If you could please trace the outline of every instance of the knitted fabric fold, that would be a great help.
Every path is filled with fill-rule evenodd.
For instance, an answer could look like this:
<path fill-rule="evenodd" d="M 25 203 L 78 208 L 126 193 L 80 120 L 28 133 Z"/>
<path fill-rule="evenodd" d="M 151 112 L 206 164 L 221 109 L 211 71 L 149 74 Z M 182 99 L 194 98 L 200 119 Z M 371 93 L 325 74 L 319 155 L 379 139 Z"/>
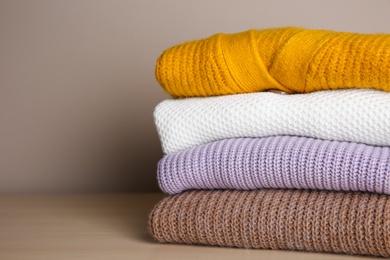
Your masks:
<path fill-rule="evenodd" d="M 165 100 L 156 107 L 154 114 L 155 122 L 160 138 L 164 153 L 168 154 L 218 140 L 243 137 L 251 137 L 256 138 L 279 135 L 302 136 L 321 139 L 362 143 L 371 145 L 390 146 L 390 93 L 368 89 L 352 89 L 348 90 L 321 91 L 305 94 L 284 95 L 266 92 L 223 96 L 215 97 L 191 98 L 176 100 Z"/>
<path fill-rule="evenodd" d="M 364 34 L 318 30 L 310 30 L 293 27 L 286 27 L 262 30 L 254 30 L 233 34 L 217 34 L 205 39 L 188 42 L 173 47 L 167 50 L 159 57 L 156 67 L 156 77 L 162 87 L 172 96 L 179 97 L 208 96 L 255 92 L 271 89 L 277 89 L 290 93 L 299 93 L 342 88 L 374 88 L 390 92 L 390 34 Z"/>
<path fill-rule="evenodd" d="M 361 191 L 390 194 L 390 148 L 370 146 L 354 143 L 331 141 L 325 141 L 316 139 L 301 137 L 278 136 L 259 139 L 241 138 L 218 141 L 165 156 L 158 164 L 158 178 L 160 187 L 163 192 L 174 194 L 193 189 L 227 189 L 250 190 L 264 188 L 306 189 Z"/>
<path fill-rule="evenodd" d="M 266 189 L 253 191 L 191 191 L 165 198 L 155 206 L 150 216 L 149 227 L 151 234 L 160 242 L 210 245 L 217 246 L 268 249 L 282 249 L 369 255 L 390 257 L 390 196 L 369 193 L 299 190 L 282 190 Z"/>

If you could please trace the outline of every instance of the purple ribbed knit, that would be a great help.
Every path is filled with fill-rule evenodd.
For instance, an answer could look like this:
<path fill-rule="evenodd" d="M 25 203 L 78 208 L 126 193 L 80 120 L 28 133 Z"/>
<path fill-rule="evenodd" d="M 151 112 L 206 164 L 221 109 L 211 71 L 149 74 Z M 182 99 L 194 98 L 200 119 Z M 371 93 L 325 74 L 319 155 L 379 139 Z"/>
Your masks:
<path fill-rule="evenodd" d="M 218 141 L 165 156 L 158 164 L 158 179 L 160 187 L 165 193 L 174 194 L 190 189 L 232 189 L 247 190 L 263 188 L 314 189 L 354 191 L 363 191 L 390 194 L 390 148 L 370 146 L 362 144 L 321 140 L 302 137 L 278 136 L 258 139 L 244 138 Z"/>

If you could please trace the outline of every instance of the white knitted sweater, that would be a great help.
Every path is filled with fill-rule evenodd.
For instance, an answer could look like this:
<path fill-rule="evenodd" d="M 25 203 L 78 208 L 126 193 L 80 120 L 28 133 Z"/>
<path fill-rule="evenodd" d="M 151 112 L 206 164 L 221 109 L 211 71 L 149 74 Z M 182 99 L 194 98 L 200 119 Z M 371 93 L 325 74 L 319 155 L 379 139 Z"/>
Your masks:
<path fill-rule="evenodd" d="M 154 114 L 155 121 L 164 153 L 168 154 L 192 147 L 218 140 L 242 137 L 262 137 L 280 135 L 288 135 L 303 136 L 331 140 L 357 142 L 373 145 L 390 146 L 390 93 L 368 89 L 350 89 L 344 90 L 321 91 L 305 94 L 284 95 L 267 92 L 211 97 L 191 98 L 176 100 L 165 100 L 156 107 Z"/>

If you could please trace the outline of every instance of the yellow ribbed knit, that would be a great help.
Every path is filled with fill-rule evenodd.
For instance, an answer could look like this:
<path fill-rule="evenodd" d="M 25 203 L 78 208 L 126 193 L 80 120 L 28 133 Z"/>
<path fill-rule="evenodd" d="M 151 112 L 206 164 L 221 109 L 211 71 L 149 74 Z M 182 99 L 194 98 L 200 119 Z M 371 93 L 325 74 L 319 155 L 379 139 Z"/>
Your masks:
<path fill-rule="evenodd" d="M 290 93 L 301 93 L 322 90 L 345 88 L 374 88 L 390 92 L 390 34 L 363 34 L 317 30 L 309 30 L 292 27 L 265 30 L 254 30 L 233 34 L 217 34 L 205 39 L 193 41 L 172 47 L 164 52 L 158 59 L 156 67 L 156 77 L 163 88 L 170 94 L 175 97 L 208 96 L 255 92 L 273 89 L 277 89 Z"/>

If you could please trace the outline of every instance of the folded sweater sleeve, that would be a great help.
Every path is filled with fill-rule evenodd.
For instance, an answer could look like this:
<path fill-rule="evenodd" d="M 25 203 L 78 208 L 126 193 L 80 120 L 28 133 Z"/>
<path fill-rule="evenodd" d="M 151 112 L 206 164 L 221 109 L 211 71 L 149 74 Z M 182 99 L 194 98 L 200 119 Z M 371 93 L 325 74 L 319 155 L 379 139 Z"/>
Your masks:
<path fill-rule="evenodd" d="M 156 77 L 162 87 L 170 94 L 175 97 L 209 96 L 256 92 L 272 89 L 276 89 L 291 93 L 304 93 L 323 90 L 346 88 L 374 88 L 390 92 L 390 34 L 364 34 L 341 32 L 336 32 L 325 30 L 310 30 L 293 27 L 286 27 L 263 30 L 251 30 L 234 34 L 227 34 L 219 33 L 208 38 L 184 43 L 168 49 L 158 58 L 156 69 Z"/>

